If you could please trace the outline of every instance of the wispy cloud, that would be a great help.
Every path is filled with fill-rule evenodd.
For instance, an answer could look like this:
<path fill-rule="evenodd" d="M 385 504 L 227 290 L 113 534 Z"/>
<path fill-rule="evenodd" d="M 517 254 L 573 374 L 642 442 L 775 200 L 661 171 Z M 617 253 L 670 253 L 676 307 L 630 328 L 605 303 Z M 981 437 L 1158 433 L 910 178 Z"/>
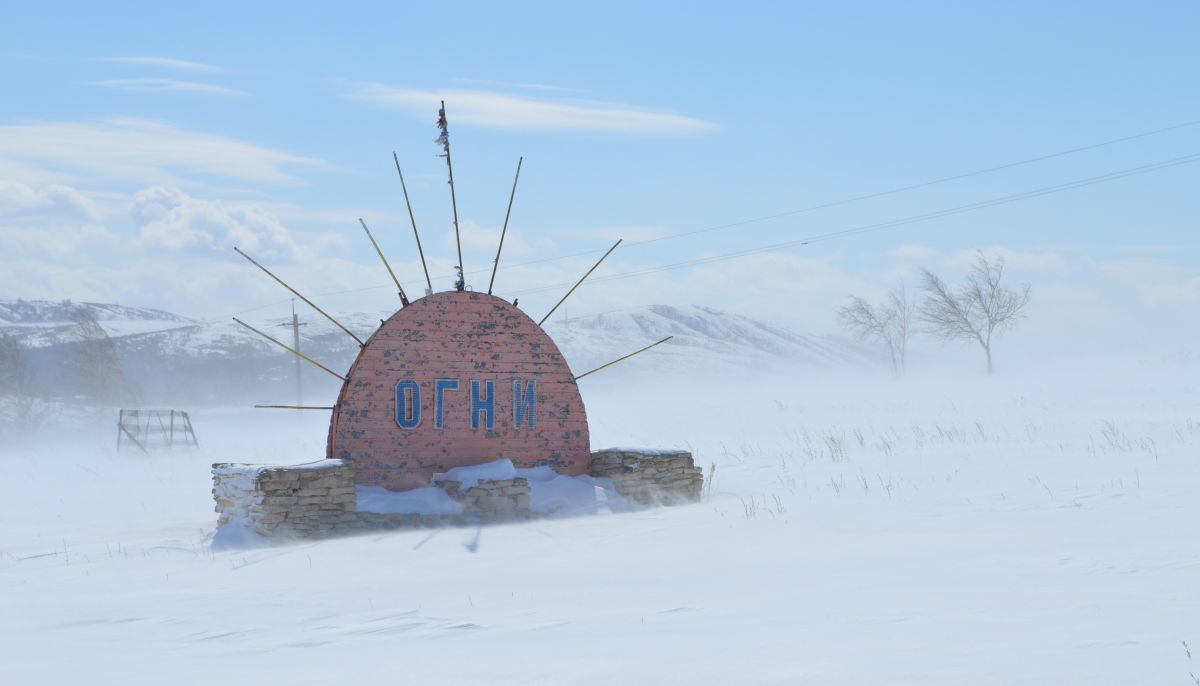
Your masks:
<path fill-rule="evenodd" d="M 198 82 L 163 78 L 131 78 L 129 79 L 114 79 L 84 82 L 85 85 L 89 85 L 119 90 L 138 92 L 171 92 L 204 95 L 235 96 L 247 95 L 243 92 L 222 86 Z"/>
<path fill-rule="evenodd" d="M 203 71 L 208 72 L 223 71 L 220 67 L 204 63 L 158 56 L 126 56 L 122 57 L 106 57 L 98 58 L 98 61 L 117 63 L 191 71 Z"/>
<path fill-rule="evenodd" d="M 226 136 L 180 128 L 163 122 L 141 119 L 120 118 L 96 122 L 33 122 L 0 126 L 0 160 L 12 160 L 47 171 L 51 176 L 84 175 L 110 182 L 156 183 L 176 185 L 187 182 L 178 176 L 182 173 L 199 173 L 228 179 L 279 184 L 299 184 L 293 170 L 304 168 L 328 168 L 327 164 L 319 160 L 289 153 Z"/>
<path fill-rule="evenodd" d="M 493 81 L 481 79 L 459 78 L 453 78 L 453 82 L 478 86 L 486 86 L 513 89 L 520 89 L 551 92 L 562 93 L 588 93 L 589 91 L 582 89 L 536 83 L 520 83 L 500 81 Z"/>
<path fill-rule="evenodd" d="M 426 117 L 438 107 L 439 101 L 446 100 L 452 122 L 502 129 L 529 131 L 581 131 L 641 135 L 693 135 L 708 132 L 718 127 L 714 123 L 683 115 L 622 104 L 590 101 L 537 99 L 503 92 L 482 90 L 426 90 L 410 89 L 375 83 L 358 85 L 351 95 L 356 99 Z"/>

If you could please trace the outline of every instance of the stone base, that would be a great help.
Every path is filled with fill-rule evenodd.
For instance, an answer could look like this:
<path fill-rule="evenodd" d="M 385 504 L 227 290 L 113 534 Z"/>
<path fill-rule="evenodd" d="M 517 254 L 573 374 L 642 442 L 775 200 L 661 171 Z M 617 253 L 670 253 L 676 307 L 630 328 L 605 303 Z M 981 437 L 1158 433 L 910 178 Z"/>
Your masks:
<path fill-rule="evenodd" d="M 688 451 L 672 451 L 615 448 L 592 452 L 590 472 L 593 476 L 610 478 L 619 494 L 640 504 L 676 504 L 699 499 L 703 485 L 702 468 L 695 467 L 693 456 Z"/>
<path fill-rule="evenodd" d="M 214 496 L 219 525 L 239 525 L 270 539 L 311 539 L 399 529 L 460 525 L 481 521 L 493 521 L 532 518 L 530 483 L 524 478 L 479 481 L 468 486 L 456 481 L 434 481 L 464 507 L 461 515 L 390 514 L 358 511 L 353 467 L 341 460 L 323 460 L 311 463 L 291 466 L 266 466 L 225 463 L 213 464 Z M 617 448 L 592 452 L 589 474 L 610 479 L 618 493 L 634 502 L 651 505 L 682 503 L 699 499 L 704 479 L 690 452 L 628 449 Z"/>

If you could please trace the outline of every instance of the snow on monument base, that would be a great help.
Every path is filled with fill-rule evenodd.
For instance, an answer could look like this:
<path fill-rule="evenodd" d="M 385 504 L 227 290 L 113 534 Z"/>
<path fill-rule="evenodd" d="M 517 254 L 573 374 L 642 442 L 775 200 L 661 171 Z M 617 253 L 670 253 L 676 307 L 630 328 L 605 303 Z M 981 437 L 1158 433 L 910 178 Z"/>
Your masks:
<path fill-rule="evenodd" d="M 432 486 L 395 492 L 376 486 L 357 486 L 353 466 L 343 460 L 329 459 L 299 465 L 273 466 L 220 463 L 212 465 L 218 527 L 214 542 L 236 545 L 256 536 L 267 539 L 313 539 L 387 530 L 597 513 L 631 508 L 637 505 L 676 504 L 698 500 L 704 479 L 690 452 L 617 448 L 592 452 L 588 475 L 570 476 L 557 473 L 547 467 L 517 469 L 509 459 L 455 469 L 434 476 Z"/>

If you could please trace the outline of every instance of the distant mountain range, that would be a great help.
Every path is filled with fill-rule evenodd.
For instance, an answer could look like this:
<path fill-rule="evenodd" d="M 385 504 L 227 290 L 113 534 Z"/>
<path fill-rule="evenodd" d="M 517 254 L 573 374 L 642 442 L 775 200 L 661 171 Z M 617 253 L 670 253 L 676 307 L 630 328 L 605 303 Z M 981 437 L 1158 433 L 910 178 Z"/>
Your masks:
<path fill-rule="evenodd" d="M 0 335 L 14 336 L 26 349 L 38 389 L 53 396 L 69 397 L 81 390 L 69 360 L 80 344 L 74 319 L 80 308 L 90 311 L 115 344 L 126 378 L 143 404 L 191 404 L 290 403 L 295 401 L 294 357 L 230 320 L 202 321 L 159 310 L 110 304 L 58 301 L 0 300 Z M 668 336 L 675 337 L 667 343 L 604 374 L 630 375 L 649 370 L 674 374 L 712 374 L 779 367 L 822 368 L 880 363 L 876 353 L 841 337 L 805 335 L 743 316 L 699 306 L 656 305 L 573 319 L 556 318 L 545 326 L 577 374 Z M 338 372 L 351 365 L 359 347 L 353 340 L 315 313 L 304 313 L 301 334 L 301 351 Z M 304 363 L 302 375 L 308 403 L 332 402 L 340 381 Z M 340 321 L 365 340 L 391 312 L 333 314 Z M 249 323 L 291 345 L 290 318 L 249 319 Z"/>

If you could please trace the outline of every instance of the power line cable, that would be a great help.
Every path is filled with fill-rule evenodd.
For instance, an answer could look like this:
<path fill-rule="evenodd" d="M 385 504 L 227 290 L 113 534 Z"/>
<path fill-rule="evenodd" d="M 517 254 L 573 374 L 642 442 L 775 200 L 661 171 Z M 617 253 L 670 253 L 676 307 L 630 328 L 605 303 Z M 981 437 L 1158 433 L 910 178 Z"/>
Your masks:
<path fill-rule="evenodd" d="M 1023 166 L 1199 125 L 1200 119 L 1176 124 L 1016 161 L 885 190 L 846 198 L 797 209 L 636 241 L 630 241 L 625 245 L 633 247 L 772 220 L 896 194 L 1012 168 Z M 506 265 L 506 270 L 598 254 L 603 251 L 597 248 L 583 251 L 532 260 Z M 314 297 L 346 294 L 379 290 L 390 286 L 381 285 L 315 293 Z M 287 303 L 291 299 L 282 299 L 230 314 L 244 314 Z M 229 313 L 199 320 L 205 322 L 228 317 Z M 538 292 L 544 288 L 518 291 L 515 295 Z M 467 273 L 486 273 L 487 269 L 478 269 Z M 543 287 L 548 290 L 562 285 Z M 605 281 L 607 276 L 593 281 Z M 822 239 L 814 236 L 813 241 Z"/>
<path fill-rule="evenodd" d="M 806 245 L 930 220 L 1057 193 L 1199 161 L 1200 152 L 1158 162 L 1014 194 L 908 217 L 835 231 L 725 254 L 701 258 L 593 278 L 592 283 L 611 281 L 663 272 L 675 269 L 735 259 L 757 254 L 773 252 Z M 521 295 L 559 289 L 568 284 L 554 284 L 518 291 L 513 295 Z"/>

